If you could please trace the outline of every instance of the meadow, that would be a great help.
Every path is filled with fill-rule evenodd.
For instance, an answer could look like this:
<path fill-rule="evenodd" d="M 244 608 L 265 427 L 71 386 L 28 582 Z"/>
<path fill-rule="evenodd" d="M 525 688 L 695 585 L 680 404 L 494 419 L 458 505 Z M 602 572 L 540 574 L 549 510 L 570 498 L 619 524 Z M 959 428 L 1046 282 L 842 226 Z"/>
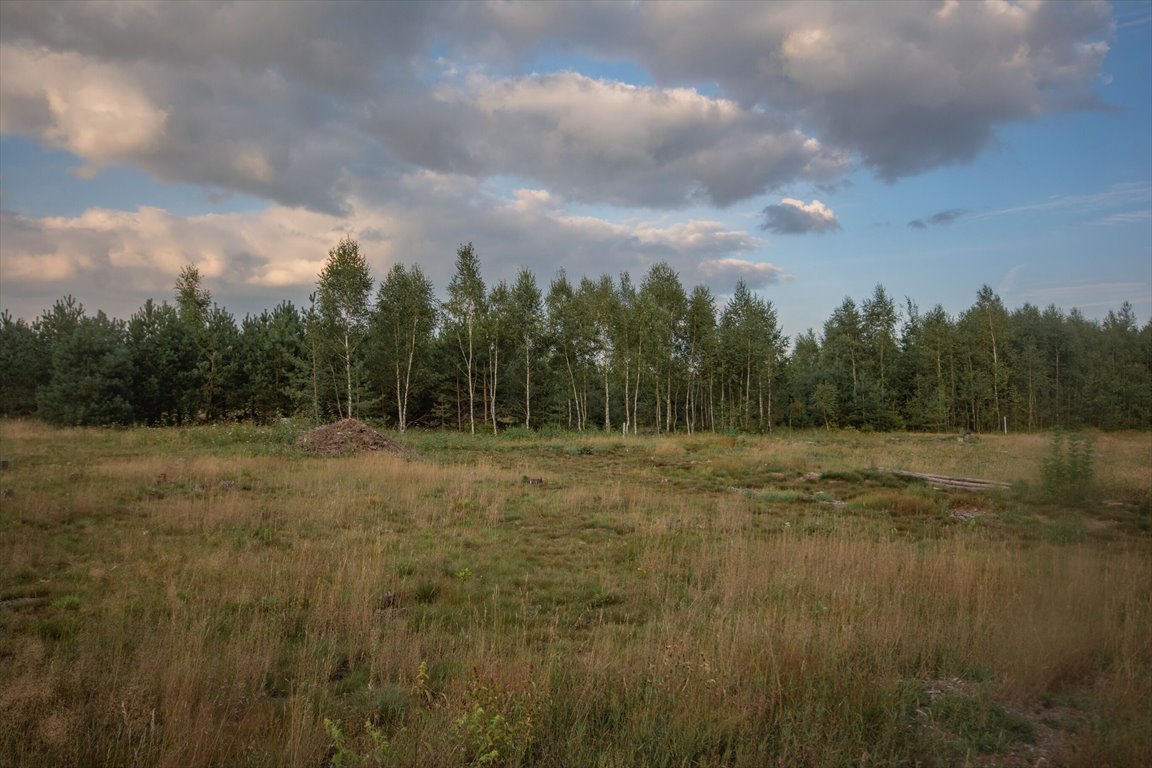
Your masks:
<path fill-rule="evenodd" d="M 411 432 L 402 439 L 409 451 L 322 458 L 300 452 L 293 423 L 160 429 L 57 429 L 26 421 L 1 421 L 0 431 L 0 683 L 0 764 L 15 766 L 829 766 L 1141 766 L 1152 756 L 1152 437 L 1147 433 L 1094 434 L 1094 485 L 1077 500 L 1044 495 L 1041 467 L 1052 436 L 889 434 L 815 430 L 768 435 L 612 436 L 509 431 L 499 437 Z M 889 469 L 997 480 L 1012 487 L 990 491 L 939 490 Z"/>

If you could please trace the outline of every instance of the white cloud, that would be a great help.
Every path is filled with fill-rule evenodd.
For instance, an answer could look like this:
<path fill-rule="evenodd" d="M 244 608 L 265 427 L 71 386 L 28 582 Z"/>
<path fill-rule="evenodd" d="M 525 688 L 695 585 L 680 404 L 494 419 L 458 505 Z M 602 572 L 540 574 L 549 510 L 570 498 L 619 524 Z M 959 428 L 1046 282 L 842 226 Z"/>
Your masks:
<path fill-rule="evenodd" d="M 1136 211 L 1131 211 L 1115 213 L 1103 219 L 1101 223 L 1108 224 L 1121 224 L 1144 223 L 1152 220 L 1152 210 L 1140 210 Z"/>
<path fill-rule="evenodd" d="M 44 48 L 3 45 L 0 49 L 0 70 L 5 74 L 0 80 L 0 133 L 34 135 L 53 147 L 66 149 L 92 163 L 100 165 L 131 161 L 154 150 L 164 135 L 168 112 L 151 102 L 138 82 L 123 70 L 74 53 L 55 53 Z"/>
<path fill-rule="evenodd" d="M 841 229 L 835 212 L 826 206 L 819 200 L 814 200 L 810 203 L 791 198 L 783 198 L 779 204 L 765 207 L 762 212 L 764 219 L 761 229 L 778 234 L 797 234 L 824 233 Z"/>
<path fill-rule="evenodd" d="M 641 87 L 566 72 L 501 80 L 474 75 L 438 85 L 432 99 L 402 110 L 384 102 L 375 106 L 368 124 L 383 146 L 406 162 L 443 171 L 479 176 L 514 175 L 538 181 L 568 198 L 621 205 L 675 207 L 698 203 L 728 205 L 797 178 L 825 181 L 837 178 L 849 165 L 848 158 L 798 130 L 730 100 L 707 97 L 692 89 Z"/>
<path fill-rule="evenodd" d="M 715 83 L 728 98 L 807 125 L 829 146 L 855 152 L 882 177 L 891 180 L 942 165 L 968 161 L 990 144 L 997 126 L 1060 110 L 1099 107 L 1095 87 L 1111 30 L 1110 8 L 1106 2 L 1022 3 L 990 0 L 940 4 L 916 2 L 884 3 L 742 2 L 613 4 L 586 9 L 578 18 L 525 5 L 502 6 L 498 15 L 474 9 L 473 27 L 517 50 L 552 38 L 608 56 L 634 58 L 661 82 Z"/>
<path fill-rule="evenodd" d="M 642 271 L 655 260 L 667 260 L 687 278 L 776 280 L 779 267 L 755 260 L 762 243 L 754 236 L 695 214 L 691 221 L 670 221 L 651 209 L 729 206 L 802 182 L 832 189 L 861 162 L 888 180 L 973 158 L 993 141 L 997 127 L 1061 110 L 1093 108 L 1110 30 L 1110 10 L 1104 3 L 1013 3 L 991 0 L 981 3 L 400 3 L 285 3 L 271 13 L 259 3 L 8 3 L 0 31 L 0 130 L 75 153 L 82 177 L 116 164 L 143 170 L 157 179 L 255 196 L 272 203 L 265 212 L 182 218 L 146 205 L 127 212 L 92 210 L 75 217 L 33 218 L 4 213 L 4 301 L 41 302 L 72 282 L 133 307 L 143 295 L 168 296 L 178 266 L 193 260 L 214 280 L 219 297 L 275 297 L 309 287 L 328 248 L 343 233 L 361 234 L 377 271 L 396 261 L 426 260 L 426 272 L 443 283 L 459 242 L 474 241 L 493 276 L 510 276 L 523 264 L 543 277 L 562 263 L 579 273 Z M 541 51 L 622 62 L 650 74 L 653 84 L 631 85 L 572 73 L 531 74 Z M 839 227 L 835 212 L 821 202 L 787 198 L 763 211 L 765 228 L 774 232 L 827 232 Z M 1147 208 L 1147 184 L 1095 210 L 1120 222 Z M 637 208 L 602 217 L 573 215 L 566 200 Z M 1041 208 L 1090 207 L 1095 201 L 1071 198 L 1037 204 Z M 490 190 L 510 177 L 523 188 L 509 199 Z"/>
<path fill-rule="evenodd" d="M 990 3 L 818 3 L 488 4 L 484 3 L 358 4 L 289 3 L 270 14 L 254 3 L 32 3 L 7 5 L 0 40 L 3 58 L 2 129 L 69 149 L 91 165 L 130 164 L 167 181 L 183 181 L 344 214 L 357 179 L 392 179 L 417 169 L 478 177 L 517 175 L 570 199 L 647 206 L 728 205 L 798 180 L 835 183 L 859 158 L 887 180 L 971 158 L 990 143 L 995 127 L 1061 109 L 1091 108 L 1111 21 L 1103 3 Z M 661 85 L 639 86 L 596 80 L 573 73 L 526 75 L 515 71 L 543 48 L 634 61 Z M 719 97 L 704 96 L 695 85 L 719 89 Z"/>
<path fill-rule="evenodd" d="M 729 288 L 742 278 L 751 289 L 762 288 L 791 278 L 781 266 L 768 262 L 757 262 L 736 258 L 721 258 L 702 261 L 699 265 L 698 272 L 708 283 L 721 284 Z"/>
<path fill-rule="evenodd" d="M 759 240 L 715 221 L 693 220 L 664 224 L 644 221 L 624 222 L 569 214 L 541 190 L 518 190 L 511 199 L 490 196 L 465 177 L 420 173 L 403 178 L 404 200 L 381 203 L 354 197 L 352 214 L 343 216 L 277 205 L 258 212 L 181 216 L 149 206 L 130 211 L 90 209 L 78 216 L 34 218 L 3 212 L 4 243 L 0 255 L 4 306 L 20 316 L 34 316 L 62 294 L 83 285 L 79 298 L 87 304 L 127 318 L 146 298 L 170 299 L 174 279 L 184 264 L 197 264 L 216 300 L 237 313 L 256 311 L 286 298 L 300 303 L 313 288 L 329 249 L 346 233 L 358 239 L 376 277 L 382 277 L 394 262 L 418 263 L 441 290 L 450 279 L 457 245 L 474 241 L 489 280 L 512 279 L 521 266 L 527 266 L 545 283 L 563 263 L 575 274 L 632 272 L 638 277 L 657 261 L 667 261 L 688 279 L 701 279 L 726 290 L 733 275 L 751 276 L 762 284 L 774 280 L 774 269 L 736 259 L 759 248 Z"/>

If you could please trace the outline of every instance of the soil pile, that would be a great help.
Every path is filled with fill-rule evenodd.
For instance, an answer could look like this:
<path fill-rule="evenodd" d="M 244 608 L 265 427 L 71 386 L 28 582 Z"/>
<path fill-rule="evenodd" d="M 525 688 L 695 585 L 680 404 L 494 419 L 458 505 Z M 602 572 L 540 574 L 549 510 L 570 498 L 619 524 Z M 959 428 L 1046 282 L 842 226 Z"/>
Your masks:
<path fill-rule="evenodd" d="M 304 450 L 321 455 L 338 455 L 369 451 L 383 451 L 399 454 L 405 454 L 404 448 L 359 420 L 353 419 L 345 419 L 340 421 L 314 429 L 300 436 L 297 441 L 297 445 Z"/>

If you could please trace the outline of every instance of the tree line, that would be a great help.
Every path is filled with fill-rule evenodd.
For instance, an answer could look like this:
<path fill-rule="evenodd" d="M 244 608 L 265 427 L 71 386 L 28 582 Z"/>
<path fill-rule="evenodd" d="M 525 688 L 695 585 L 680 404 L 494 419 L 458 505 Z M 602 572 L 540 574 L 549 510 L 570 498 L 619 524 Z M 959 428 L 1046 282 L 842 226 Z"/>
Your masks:
<path fill-rule="evenodd" d="M 69 295 L 30 323 L 0 313 L 0 414 L 37 417 L 59 425 L 167 424 L 306 416 L 317 422 L 352 416 L 379 419 L 402 431 L 412 426 L 495 432 L 514 426 L 624 432 L 769 431 L 779 426 L 946 431 L 1034 430 L 1056 428 L 1148 429 L 1152 424 L 1152 321 L 1139 328 L 1129 303 L 1095 322 L 1078 311 L 1026 304 L 1012 311 L 985 285 L 971 307 L 952 317 L 939 305 L 923 312 L 910 298 L 899 306 L 880 285 L 859 302 L 847 296 L 817 332 L 811 329 L 791 340 L 782 333 L 774 306 L 740 282 L 723 308 L 704 285 L 686 290 L 677 273 L 665 263 L 654 264 L 637 284 L 628 273 L 573 280 L 561 270 L 543 290 L 532 271 L 522 269 L 514 281 L 486 286 L 475 248 L 461 245 L 443 303 L 418 265 L 396 264 L 377 287 L 357 241 L 345 237 L 330 252 L 306 308 L 286 302 L 240 321 L 213 301 L 196 267 L 186 266 L 175 281 L 173 303 L 148 301 L 127 321 L 88 312 Z"/>

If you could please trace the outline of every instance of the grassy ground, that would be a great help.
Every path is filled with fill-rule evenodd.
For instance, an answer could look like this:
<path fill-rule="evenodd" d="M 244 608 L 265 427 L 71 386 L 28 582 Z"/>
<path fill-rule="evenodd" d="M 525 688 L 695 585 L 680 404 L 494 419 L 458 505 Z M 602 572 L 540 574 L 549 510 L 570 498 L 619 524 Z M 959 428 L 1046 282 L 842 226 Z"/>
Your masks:
<path fill-rule="evenodd" d="M 1097 488 L 1087 503 L 1063 507 L 1039 495 L 1047 436 L 868 435 L 839 432 L 782 433 L 771 437 L 649 437 L 410 434 L 414 458 L 377 454 L 320 460 L 297 453 L 293 426 L 143 430 L 66 430 L 0 421 L 0 580 L 0 764 L 79 766 L 746 766 L 1143 765 L 1152 751 L 1152 444 L 1149 434 L 1095 435 Z M 945 492 L 882 471 L 891 468 L 1008 481 L 1014 489 L 997 493 Z"/>

